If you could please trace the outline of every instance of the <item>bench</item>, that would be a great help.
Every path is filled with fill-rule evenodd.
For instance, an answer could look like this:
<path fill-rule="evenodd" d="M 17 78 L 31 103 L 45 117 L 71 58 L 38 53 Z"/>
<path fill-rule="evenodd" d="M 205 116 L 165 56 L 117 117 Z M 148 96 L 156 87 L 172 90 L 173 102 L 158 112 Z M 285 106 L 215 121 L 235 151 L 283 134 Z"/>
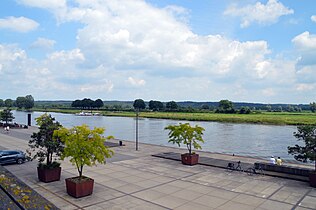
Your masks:
<path fill-rule="evenodd" d="M 254 163 L 255 168 L 258 169 L 260 165 L 261 167 L 264 171 L 271 171 L 281 173 L 294 175 L 308 177 L 310 173 L 314 171 L 314 170 L 306 168 L 289 166 L 290 165 L 278 165 L 270 163 L 261 162 L 258 162 Z"/>

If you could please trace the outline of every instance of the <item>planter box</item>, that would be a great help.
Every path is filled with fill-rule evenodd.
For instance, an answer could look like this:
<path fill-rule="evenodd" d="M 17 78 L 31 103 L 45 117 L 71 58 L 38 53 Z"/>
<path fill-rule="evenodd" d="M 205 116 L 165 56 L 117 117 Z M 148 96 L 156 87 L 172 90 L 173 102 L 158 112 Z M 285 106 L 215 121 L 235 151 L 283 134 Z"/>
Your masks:
<path fill-rule="evenodd" d="M 195 165 L 197 164 L 199 159 L 199 155 L 197 154 L 191 154 L 191 155 L 188 153 L 184 153 L 186 154 L 181 154 L 181 156 L 182 164 L 187 165 Z"/>
<path fill-rule="evenodd" d="M 310 186 L 311 186 L 316 188 L 316 172 L 311 173 L 309 174 Z"/>
<path fill-rule="evenodd" d="M 86 196 L 91 195 L 93 191 L 94 180 L 90 178 L 86 177 L 82 177 L 81 181 L 79 178 L 80 177 L 71 177 L 73 178 L 69 178 L 65 179 L 66 183 L 66 185 L 67 193 L 72 196 L 76 198 L 78 198 Z"/>
<path fill-rule="evenodd" d="M 61 171 L 61 167 L 54 168 L 50 169 L 42 168 L 37 167 L 38 176 L 39 180 L 46 183 L 48 182 L 59 181 L 60 179 Z"/>

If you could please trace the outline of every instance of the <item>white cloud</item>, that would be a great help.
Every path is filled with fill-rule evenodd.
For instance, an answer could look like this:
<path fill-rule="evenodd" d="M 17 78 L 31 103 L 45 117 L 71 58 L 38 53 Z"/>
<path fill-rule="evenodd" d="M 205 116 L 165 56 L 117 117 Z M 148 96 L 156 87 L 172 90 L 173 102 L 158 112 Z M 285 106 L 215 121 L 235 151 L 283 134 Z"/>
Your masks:
<path fill-rule="evenodd" d="M 91 92 L 95 94 L 96 93 L 108 92 L 112 92 L 114 86 L 112 82 L 110 81 L 105 81 L 104 84 L 86 84 L 79 87 L 79 88 L 81 92 L 87 93 Z"/>
<path fill-rule="evenodd" d="M 37 22 L 31 19 L 24 17 L 15 17 L 11 16 L 3 19 L 0 19 L 0 29 L 7 29 L 19 32 L 25 33 L 36 29 L 39 25 Z"/>
<path fill-rule="evenodd" d="M 298 35 L 291 40 L 298 49 L 306 50 L 313 49 L 313 50 L 316 49 L 316 35 L 311 34 L 307 31 L 303 32 L 303 33 Z"/>
<path fill-rule="evenodd" d="M 315 84 L 297 84 L 296 86 L 296 90 L 301 91 L 310 91 L 315 89 Z"/>
<path fill-rule="evenodd" d="M 165 8 L 160 10 L 142 1 L 101 1 L 96 2 L 86 1 L 80 1 L 80 7 L 73 8 L 69 9 L 69 14 L 61 21 L 71 21 L 76 20 L 86 24 L 77 34 L 78 45 L 85 57 L 86 65 L 93 67 L 101 65 L 109 66 L 116 69 L 123 70 L 137 69 L 150 74 L 168 77 L 179 73 L 184 74 L 225 75 L 237 70 L 250 71 L 256 67 L 257 63 L 264 61 L 266 55 L 270 53 L 267 43 L 263 41 L 241 42 L 228 39 L 220 35 L 216 35 L 200 36 L 193 33 L 185 23 L 177 21 L 170 12 L 166 12 Z M 244 65 L 247 68 L 239 68 Z M 251 73 L 255 77 L 257 77 L 255 73 Z"/>
<path fill-rule="evenodd" d="M 311 34 L 307 31 L 306 31 L 301 34 L 298 35 L 292 39 L 292 43 L 293 43 L 299 55 L 298 64 L 299 66 L 303 66 L 316 65 L 316 59 L 315 61 L 316 53 L 316 35 L 312 34 Z"/>
<path fill-rule="evenodd" d="M 17 73 L 21 71 L 21 64 L 22 66 L 24 60 L 27 59 L 27 56 L 24 50 L 19 49 L 16 45 L 1 45 L 0 43 L 0 63 L 1 67 L 0 74 L 2 79 L 4 77 L 3 74 L 12 74 Z M 4 81 L 6 80 L 1 80 Z"/>
<path fill-rule="evenodd" d="M 55 40 L 48 39 L 40 37 L 36 40 L 36 41 L 31 44 L 31 48 L 41 48 L 47 50 L 52 49 L 54 46 L 56 42 Z"/>
<path fill-rule="evenodd" d="M 314 16 L 311 16 L 311 20 L 314 22 L 316 22 L 316 15 L 312 15 Z"/>
<path fill-rule="evenodd" d="M 256 22 L 260 24 L 271 24 L 276 23 L 281 16 L 292 14 L 294 13 L 294 10 L 290 9 L 285 6 L 280 2 L 277 0 L 267 0 L 269 1 L 265 4 L 260 3 L 262 2 L 257 2 L 257 3 L 253 5 L 249 5 L 242 7 L 239 8 L 236 4 L 232 5 L 225 10 L 224 14 L 236 17 L 240 17 L 242 21 L 241 25 L 239 25 L 243 28 L 249 27 L 248 26 L 252 23 Z"/>
<path fill-rule="evenodd" d="M 127 81 L 133 86 L 144 86 L 146 84 L 145 80 L 141 79 L 137 79 L 132 77 L 128 77 Z"/>
<path fill-rule="evenodd" d="M 45 9 L 55 9 L 64 8 L 66 5 L 66 0 L 32 0 L 17 0 L 19 3 L 27 6 L 40 8 Z"/>
<path fill-rule="evenodd" d="M 64 63 L 71 61 L 78 61 L 80 62 L 85 60 L 85 58 L 80 49 L 74 49 L 70 51 L 63 51 L 65 50 L 55 52 L 51 54 L 48 56 L 50 60 L 55 60 Z"/>
<path fill-rule="evenodd" d="M 263 90 L 262 89 L 262 94 L 265 96 L 270 97 L 276 95 L 275 90 L 272 88 L 267 88 Z"/>

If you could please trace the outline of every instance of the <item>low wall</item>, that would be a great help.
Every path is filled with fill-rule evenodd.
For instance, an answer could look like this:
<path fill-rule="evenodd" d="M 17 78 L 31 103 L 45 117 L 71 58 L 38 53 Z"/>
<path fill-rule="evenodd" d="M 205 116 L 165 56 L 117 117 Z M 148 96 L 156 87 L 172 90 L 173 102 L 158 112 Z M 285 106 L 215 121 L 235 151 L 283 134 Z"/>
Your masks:
<path fill-rule="evenodd" d="M 257 162 L 254 164 L 256 169 L 259 168 L 259 164 L 261 166 L 263 170 L 267 171 L 271 171 L 288 174 L 296 175 L 301 176 L 308 177 L 311 172 L 313 172 L 313 170 L 311 169 L 296 167 L 291 166 L 283 165 L 280 166 L 275 164 L 269 163 L 259 162 Z"/>

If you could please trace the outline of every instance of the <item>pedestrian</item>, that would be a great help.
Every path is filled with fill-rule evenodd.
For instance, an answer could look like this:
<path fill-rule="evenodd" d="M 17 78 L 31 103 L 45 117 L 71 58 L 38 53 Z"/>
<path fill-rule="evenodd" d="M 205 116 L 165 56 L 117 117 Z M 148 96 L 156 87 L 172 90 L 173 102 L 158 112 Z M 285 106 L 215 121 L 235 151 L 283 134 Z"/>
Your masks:
<path fill-rule="evenodd" d="M 274 156 L 271 156 L 270 161 L 271 164 L 276 164 L 276 160 L 275 160 Z"/>
<path fill-rule="evenodd" d="M 8 125 L 7 127 L 7 133 L 9 133 L 9 131 L 10 127 Z"/>
<path fill-rule="evenodd" d="M 280 166 L 281 166 L 283 162 L 281 158 L 279 156 L 276 161 L 276 164 Z"/>

